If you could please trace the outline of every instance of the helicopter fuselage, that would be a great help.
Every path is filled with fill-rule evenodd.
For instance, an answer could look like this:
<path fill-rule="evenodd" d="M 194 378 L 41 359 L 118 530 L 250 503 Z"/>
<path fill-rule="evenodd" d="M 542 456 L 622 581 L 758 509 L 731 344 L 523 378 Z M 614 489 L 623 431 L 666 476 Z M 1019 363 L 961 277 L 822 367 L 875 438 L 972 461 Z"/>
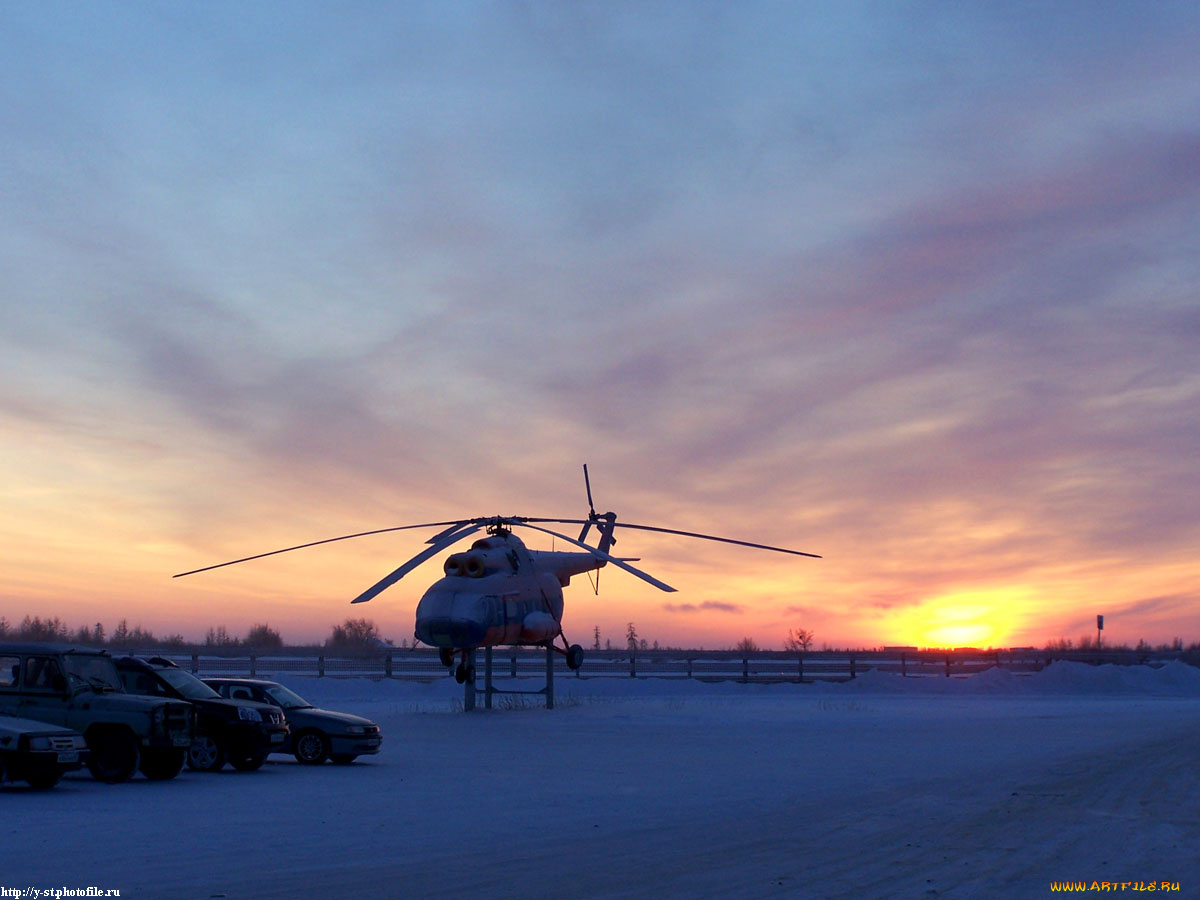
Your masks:
<path fill-rule="evenodd" d="M 604 566 L 606 562 L 586 553 L 528 550 L 520 539 L 506 531 L 476 541 L 468 552 L 452 554 L 444 563 L 445 576 L 433 584 L 423 595 L 416 609 L 415 637 L 423 643 L 440 648 L 468 650 L 483 646 L 547 644 L 560 635 L 564 604 L 562 588 L 568 584 L 571 576 Z"/>

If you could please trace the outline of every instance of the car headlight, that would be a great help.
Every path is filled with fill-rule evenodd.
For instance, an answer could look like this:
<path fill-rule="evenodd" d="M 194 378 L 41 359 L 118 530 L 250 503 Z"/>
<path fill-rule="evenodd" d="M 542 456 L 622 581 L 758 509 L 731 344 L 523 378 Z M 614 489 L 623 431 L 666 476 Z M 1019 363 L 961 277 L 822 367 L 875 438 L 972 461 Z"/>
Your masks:
<path fill-rule="evenodd" d="M 36 736 L 28 738 L 27 743 L 28 750 L 33 751 L 47 751 L 52 749 L 51 739 L 47 736 Z"/>
<path fill-rule="evenodd" d="M 360 735 L 366 733 L 366 727 L 359 725 L 351 725 L 346 727 L 346 733 L 351 734 Z"/>
<path fill-rule="evenodd" d="M 262 718 L 260 712 L 256 709 L 248 707 L 238 707 L 238 714 L 240 719 L 244 721 L 261 722 Z"/>

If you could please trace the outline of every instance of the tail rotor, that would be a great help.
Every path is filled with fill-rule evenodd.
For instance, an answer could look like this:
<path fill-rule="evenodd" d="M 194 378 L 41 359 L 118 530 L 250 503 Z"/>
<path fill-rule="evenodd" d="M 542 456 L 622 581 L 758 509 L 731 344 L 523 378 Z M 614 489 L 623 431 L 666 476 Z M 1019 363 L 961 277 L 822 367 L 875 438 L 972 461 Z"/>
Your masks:
<path fill-rule="evenodd" d="M 594 507 L 587 464 L 583 465 L 585 485 L 589 507 L 588 517 L 580 533 L 578 540 L 583 543 L 594 523 L 601 536 L 598 546 L 601 552 L 606 552 L 617 542 L 614 533 L 614 526 L 616 519 L 616 513 L 608 512 L 602 515 L 598 514 Z"/>

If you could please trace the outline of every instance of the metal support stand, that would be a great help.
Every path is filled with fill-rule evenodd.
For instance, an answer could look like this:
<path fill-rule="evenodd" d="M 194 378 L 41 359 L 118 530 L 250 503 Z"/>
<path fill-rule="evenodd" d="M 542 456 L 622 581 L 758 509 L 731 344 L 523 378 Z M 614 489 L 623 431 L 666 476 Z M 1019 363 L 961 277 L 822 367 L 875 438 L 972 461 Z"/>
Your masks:
<path fill-rule="evenodd" d="M 555 651 L 552 645 L 546 645 L 546 686 L 538 690 L 507 690 L 497 689 L 494 684 L 494 663 L 492 647 L 484 647 L 483 687 L 478 689 L 474 683 L 465 682 L 464 711 L 470 711 L 476 708 L 477 696 L 482 694 L 484 698 L 483 708 L 491 711 L 494 707 L 493 697 L 498 694 L 513 695 L 544 695 L 547 709 L 554 709 L 554 663 Z M 476 651 L 470 651 L 468 664 L 474 667 L 476 659 Z M 517 657 L 514 653 L 511 658 L 513 674 L 515 679 Z"/>
<path fill-rule="evenodd" d="M 485 709 L 491 710 L 493 707 L 493 648 L 489 646 L 485 648 L 485 694 L 484 703 Z"/>
<path fill-rule="evenodd" d="M 476 704 L 476 689 L 472 679 L 469 678 L 464 681 L 464 711 L 474 711 Z M 476 650 L 469 650 L 466 655 L 465 661 L 469 671 L 475 667 L 476 659 Z"/>

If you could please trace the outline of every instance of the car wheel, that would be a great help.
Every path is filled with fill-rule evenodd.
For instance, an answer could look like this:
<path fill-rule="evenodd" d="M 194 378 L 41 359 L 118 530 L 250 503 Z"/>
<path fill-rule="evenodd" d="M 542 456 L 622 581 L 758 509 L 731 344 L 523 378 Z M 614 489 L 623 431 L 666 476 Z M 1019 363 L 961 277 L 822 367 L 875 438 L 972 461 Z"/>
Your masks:
<path fill-rule="evenodd" d="M 87 737 L 90 753 L 88 764 L 89 770 L 95 779 L 107 783 L 117 783 L 129 780 L 138 769 L 140 758 L 139 747 L 129 732 L 114 730 L 105 730 Z"/>
<path fill-rule="evenodd" d="M 221 769 L 225 762 L 224 750 L 219 741 L 209 735 L 202 735 L 195 738 L 187 751 L 187 761 L 190 768 L 199 771 L 217 771 Z"/>
<path fill-rule="evenodd" d="M 357 754 L 338 754 L 331 756 L 331 761 L 336 764 L 343 765 L 350 764 L 357 758 Z"/>
<path fill-rule="evenodd" d="M 294 742 L 294 755 L 298 761 L 305 764 L 316 765 L 322 763 L 329 754 L 329 743 L 324 735 L 316 731 L 306 731 L 297 736 Z"/>
<path fill-rule="evenodd" d="M 31 787 L 38 790 L 45 790 L 53 787 L 60 781 L 61 773 L 56 769 L 51 769 L 33 773 L 30 773 L 26 779 Z"/>
<path fill-rule="evenodd" d="M 182 769 L 186 758 L 186 751 L 182 749 L 148 749 L 141 754 L 140 769 L 144 776 L 150 780 L 168 780 L 177 776 Z"/>
<path fill-rule="evenodd" d="M 254 771 L 262 767 L 265 761 L 265 755 L 252 755 L 248 756 L 230 758 L 231 765 L 238 771 Z"/>

